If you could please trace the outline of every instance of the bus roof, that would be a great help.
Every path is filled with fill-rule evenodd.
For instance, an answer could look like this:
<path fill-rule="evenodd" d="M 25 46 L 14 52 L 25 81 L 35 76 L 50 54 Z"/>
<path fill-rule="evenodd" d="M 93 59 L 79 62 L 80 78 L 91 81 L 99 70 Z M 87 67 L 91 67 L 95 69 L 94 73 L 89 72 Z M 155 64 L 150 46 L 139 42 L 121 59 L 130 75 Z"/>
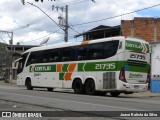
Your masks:
<path fill-rule="evenodd" d="M 97 43 L 106 41 L 115 40 L 124 40 L 126 38 L 128 40 L 132 40 L 137 41 L 142 40 L 142 39 L 130 37 L 127 37 L 127 38 L 123 36 L 119 36 L 117 37 L 112 37 L 99 39 L 86 41 L 80 42 L 70 42 L 58 44 L 44 46 L 34 47 L 28 50 L 21 54 L 23 54 L 29 52 L 35 51 L 46 50 L 57 48 L 61 48 L 66 47 L 75 46 L 87 44 L 93 43 Z M 145 42 L 144 40 L 143 42 Z"/>

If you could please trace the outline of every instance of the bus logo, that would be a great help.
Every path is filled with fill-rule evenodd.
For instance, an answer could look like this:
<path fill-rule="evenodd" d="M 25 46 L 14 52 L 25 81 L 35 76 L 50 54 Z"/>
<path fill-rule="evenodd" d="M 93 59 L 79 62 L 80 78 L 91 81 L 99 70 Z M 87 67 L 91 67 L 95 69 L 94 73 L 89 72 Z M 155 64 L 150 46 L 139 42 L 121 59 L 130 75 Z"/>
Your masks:
<path fill-rule="evenodd" d="M 31 65 L 30 68 L 30 72 L 34 72 L 35 66 L 36 65 Z"/>
<path fill-rule="evenodd" d="M 125 46 L 126 44 L 125 48 L 126 46 L 126 50 L 129 50 L 138 52 L 149 53 L 149 45 L 144 43 L 132 41 L 127 40 Z"/>

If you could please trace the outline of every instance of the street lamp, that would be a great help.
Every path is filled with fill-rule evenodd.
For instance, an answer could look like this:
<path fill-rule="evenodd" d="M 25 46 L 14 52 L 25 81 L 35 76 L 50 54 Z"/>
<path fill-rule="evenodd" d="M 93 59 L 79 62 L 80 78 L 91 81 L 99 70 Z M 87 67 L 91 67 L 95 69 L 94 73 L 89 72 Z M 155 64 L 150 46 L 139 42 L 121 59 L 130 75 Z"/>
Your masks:
<path fill-rule="evenodd" d="M 65 42 L 68 42 L 68 30 L 66 30 L 66 28 L 68 29 L 68 25 L 66 25 L 66 26 L 64 29 L 57 23 L 45 12 L 39 7 L 33 4 L 34 3 L 26 2 L 29 4 L 37 8 L 43 12 L 49 19 L 50 17 L 50 21 L 51 20 L 59 27 L 65 32 Z"/>

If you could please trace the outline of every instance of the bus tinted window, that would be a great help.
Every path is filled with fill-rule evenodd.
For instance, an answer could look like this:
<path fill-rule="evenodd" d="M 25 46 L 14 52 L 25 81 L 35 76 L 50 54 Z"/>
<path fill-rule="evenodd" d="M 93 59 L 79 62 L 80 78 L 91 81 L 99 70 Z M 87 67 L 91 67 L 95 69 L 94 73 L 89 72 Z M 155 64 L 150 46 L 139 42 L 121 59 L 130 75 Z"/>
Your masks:
<path fill-rule="evenodd" d="M 21 59 L 22 63 L 22 68 L 23 70 L 24 66 L 26 59 L 28 55 L 28 53 L 26 53 L 22 55 L 22 61 Z"/>
<path fill-rule="evenodd" d="M 61 50 L 61 57 L 62 55 L 61 61 L 72 61 L 72 51 L 73 53 L 72 48 L 64 48 L 62 49 Z"/>
<path fill-rule="evenodd" d="M 50 58 L 50 50 L 46 50 L 42 53 L 45 53 L 43 55 L 42 62 L 45 63 L 49 62 Z"/>
<path fill-rule="evenodd" d="M 86 46 L 79 46 L 77 49 L 77 60 L 88 60 L 90 55 L 89 54 L 89 45 L 84 45 Z"/>
<path fill-rule="evenodd" d="M 28 53 L 26 53 L 22 55 L 22 59 L 19 61 L 17 73 L 21 73 L 23 71 L 25 62 L 28 55 Z"/>
<path fill-rule="evenodd" d="M 26 65 L 27 66 L 31 64 L 38 63 L 43 63 L 43 61 L 44 51 L 35 51 L 37 52 L 32 52 L 30 55 Z"/>
<path fill-rule="evenodd" d="M 117 51 L 119 42 L 118 40 L 113 40 L 115 41 L 109 41 L 104 43 L 104 57 L 106 58 L 111 57 L 115 55 Z"/>
<path fill-rule="evenodd" d="M 33 52 L 30 55 L 27 64 L 27 66 L 31 64 L 38 63 L 42 63 L 57 62 L 74 61 L 88 60 L 101 59 L 107 58 L 115 55 L 117 51 L 119 42 L 118 40 L 113 40 L 115 41 L 110 41 L 106 42 L 96 43 L 85 45 L 81 45 L 73 47 L 60 48 L 56 49 L 45 50 Z"/>
<path fill-rule="evenodd" d="M 78 60 L 87 60 L 102 59 L 107 58 L 115 55 L 117 51 L 119 42 L 119 40 L 116 40 L 112 41 L 98 43 L 95 43 L 87 45 L 82 46 L 78 46 L 77 59 Z"/>
<path fill-rule="evenodd" d="M 97 44 L 91 44 L 90 47 L 90 51 L 89 49 L 90 53 L 90 59 L 102 59 L 103 57 L 103 50 L 104 46 L 103 48 L 103 43 L 99 43 Z"/>
<path fill-rule="evenodd" d="M 51 49 L 53 50 L 49 50 L 49 56 L 48 54 L 49 58 L 49 62 L 60 62 L 61 58 L 61 54 L 60 49 Z"/>

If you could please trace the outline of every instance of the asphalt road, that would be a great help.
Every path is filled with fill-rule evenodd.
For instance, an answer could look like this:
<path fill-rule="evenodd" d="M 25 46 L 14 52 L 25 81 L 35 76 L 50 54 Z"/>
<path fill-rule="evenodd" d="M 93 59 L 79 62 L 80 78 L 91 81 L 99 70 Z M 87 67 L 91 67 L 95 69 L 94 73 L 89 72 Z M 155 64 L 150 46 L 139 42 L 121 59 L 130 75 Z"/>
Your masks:
<path fill-rule="evenodd" d="M 0 99 L 12 101 L 40 106 L 65 110 L 78 111 L 129 111 L 160 111 L 160 95 L 158 94 L 152 96 L 134 95 L 120 95 L 120 96 L 116 98 L 109 95 L 103 96 L 95 96 L 81 95 L 75 94 L 72 92 L 64 90 L 49 92 L 45 89 L 40 89 L 28 90 L 27 91 L 25 87 L 9 86 L 0 85 Z M 101 116 L 100 112 L 96 112 Z"/>

